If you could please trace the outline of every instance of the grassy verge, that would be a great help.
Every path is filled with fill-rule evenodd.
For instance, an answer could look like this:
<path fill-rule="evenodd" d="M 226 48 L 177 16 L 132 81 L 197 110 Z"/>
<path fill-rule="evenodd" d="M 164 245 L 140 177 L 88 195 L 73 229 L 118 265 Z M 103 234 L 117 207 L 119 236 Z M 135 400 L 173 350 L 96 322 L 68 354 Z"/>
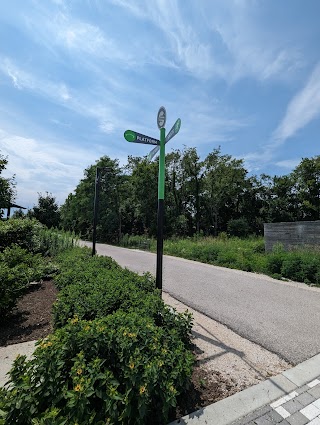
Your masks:
<path fill-rule="evenodd" d="M 262 237 L 251 237 L 244 239 L 232 237 L 228 237 L 223 233 L 222 236 L 217 238 L 209 237 L 197 237 L 181 239 L 172 239 L 164 241 L 164 253 L 170 255 L 219 266 L 253 272 L 265 274 L 278 279 L 285 279 L 292 280 L 314 285 L 320 285 L 320 251 L 315 249 L 298 250 L 290 252 L 285 252 L 280 245 L 275 247 L 272 253 L 265 253 L 264 245 L 264 241 Z M 126 237 L 125 246 L 128 247 L 139 248 L 144 246 L 145 238 L 140 236 Z M 149 240 L 150 250 L 156 252 L 156 240 Z"/>
<path fill-rule="evenodd" d="M 245 239 L 221 237 L 223 238 L 198 238 L 174 240 L 168 240 L 164 242 L 164 250 L 165 254 L 181 257 L 214 265 L 242 270 L 251 272 L 262 273 L 279 279 L 283 278 L 306 283 L 320 285 L 320 252 L 317 250 L 298 250 L 290 252 L 285 252 L 281 246 L 276 246 L 272 253 L 265 253 L 263 238 L 254 237 Z"/>

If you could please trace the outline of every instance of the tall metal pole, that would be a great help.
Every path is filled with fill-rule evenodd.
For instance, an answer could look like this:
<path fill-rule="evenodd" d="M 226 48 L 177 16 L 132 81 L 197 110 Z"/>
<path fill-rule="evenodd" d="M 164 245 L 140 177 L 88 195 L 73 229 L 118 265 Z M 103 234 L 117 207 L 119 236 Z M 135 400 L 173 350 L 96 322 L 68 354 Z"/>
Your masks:
<path fill-rule="evenodd" d="M 100 167 L 96 166 L 95 186 L 94 205 L 93 229 L 93 233 L 92 242 L 93 240 L 92 249 L 92 255 L 93 257 L 96 253 L 96 231 L 97 221 L 98 211 L 99 193 L 99 189 L 100 171 Z"/>
<path fill-rule="evenodd" d="M 163 258 L 163 235 L 164 213 L 164 202 L 165 180 L 165 128 L 160 128 L 160 151 L 159 160 L 158 195 L 158 204 L 157 225 L 158 229 L 157 240 L 157 256 L 156 279 L 156 287 L 162 291 L 162 280 Z"/>

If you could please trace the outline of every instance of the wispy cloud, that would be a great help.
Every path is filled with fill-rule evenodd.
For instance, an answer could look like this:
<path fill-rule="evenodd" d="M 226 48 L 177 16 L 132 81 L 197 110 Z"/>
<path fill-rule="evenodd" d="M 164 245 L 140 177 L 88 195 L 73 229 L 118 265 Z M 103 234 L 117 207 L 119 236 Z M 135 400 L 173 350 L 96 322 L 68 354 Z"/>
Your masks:
<path fill-rule="evenodd" d="M 313 120 L 320 117 L 320 63 L 316 65 L 304 86 L 291 100 L 288 105 L 285 113 L 280 123 L 267 142 L 263 143 L 263 147 L 254 152 L 245 154 L 244 157 L 250 168 L 258 170 L 263 165 L 273 162 L 279 148 L 290 138 L 295 136 L 298 132 L 309 124 Z M 295 158 L 275 162 L 275 165 L 285 168 L 293 168 L 301 161 Z"/>
<path fill-rule="evenodd" d="M 10 78 L 14 87 L 20 90 L 27 90 L 38 96 L 55 103 L 80 115 L 86 117 L 90 117 L 97 120 L 97 127 L 103 132 L 111 133 L 114 130 L 117 120 L 111 107 L 94 99 L 92 95 L 89 94 L 85 91 L 73 90 L 63 82 L 57 82 L 42 78 L 40 75 L 23 70 L 7 58 L 0 59 L 0 72 Z"/>
<path fill-rule="evenodd" d="M 6 171 L 7 175 L 16 175 L 18 196 L 19 202 L 31 208 L 30 202 L 36 202 L 38 192 L 52 191 L 60 203 L 64 201 L 66 197 L 75 187 L 82 176 L 84 168 L 96 160 L 96 151 L 91 149 L 75 148 L 65 140 L 63 151 L 60 146 L 52 142 L 23 137 L 16 134 L 12 134 L 0 129 L 0 145 L 2 154 L 8 155 L 9 163 Z"/>
<path fill-rule="evenodd" d="M 295 168 L 301 161 L 301 158 L 292 158 L 294 159 L 289 159 L 276 162 L 275 165 L 279 166 L 277 167 L 285 168 L 291 170 Z"/>
<path fill-rule="evenodd" d="M 190 15 L 183 15 L 183 9 L 178 1 L 174 0 L 170 1 L 157 0 L 153 2 L 145 1 L 133 4 L 128 0 L 112 0 L 113 3 L 123 8 L 130 13 L 141 19 L 151 22 L 162 34 L 163 40 L 160 47 L 156 44 L 146 60 L 152 63 L 156 63 L 166 67 L 177 68 L 192 75 L 197 78 L 205 79 L 224 74 L 225 67 L 215 60 L 209 40 L 202 40 L 199 36 L 191 16 Z"/>
<path fill-rule="evenodd" d="M 198 78 L 211 79 L 219 78 L 232 82 L 249 76 L 261 80 L 276 79 L 287 80 L 298 69 L 302 66 L 300 50 L 294 47 L 279 31 L 275 37 L 268 35 L 259 23 L 259 10 L 263 9 L 260 2 L 232 0 L 227 2 L 220 0 L 214 2 L 206 1 L 195 4 L 188 2 L 188 13 L 184 13 L 185 8 L 181 7 L 181 3 L 175 0 L 159 0 L 151 2 L 146 0 L 133 3 L 129 0 L 112 0 L 113 3 L 140 19 L 151 21 L 163 34 L 164 39 L 168 42 L 167 56 L 161 55 L 157 57 L 157 49 L 152 53 L 160 61 L 161 56 L 164 66 L 174 64 Z"/>
<path fill-rule="evenodd" d="M 59 102 L 63 101 L 67 101 L 71 99 L 70 90 L 64 82 L 55 82 L 43 79 L 35 73 L 33 73 L 23 70 L 8 58 L 0 57 L 0 72 L 10 78 L 14 87 L 21 90 L 23 89 L 31 91 L 39 95 Z"/>
<path fill-rule="evenodd" d="M 293 97 L 288 106 L 284 117 L 274 133 L 273 138 L 276 144 L 282 143 L 287 139 L 294 136 L 297 132 L 308 124 L 314 119 L 320 116 L 320 62 L 314 69 L 304 87 Z"/>

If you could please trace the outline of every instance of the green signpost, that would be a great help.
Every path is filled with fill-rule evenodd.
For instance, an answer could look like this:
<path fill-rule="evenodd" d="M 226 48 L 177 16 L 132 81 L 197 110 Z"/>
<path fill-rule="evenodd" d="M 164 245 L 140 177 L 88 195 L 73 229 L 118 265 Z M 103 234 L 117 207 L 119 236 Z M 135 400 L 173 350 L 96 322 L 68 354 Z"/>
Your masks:
<path fill-rule="evenodd" d="M 124 134 L 125 139 L 129 142 L 141 143 L 145 144 L 158 145 L 160 144 L 160 141 L 145 135 L 129 130 L 126 130 Z"/>
<path fill-rule="evenodd" d="M 157 232 L 157 255 L 156 278 L 156 287 L 162 291 L 162 280 L 163 258 L 163 233 L 164 211 L 165 172 L 165 144 L 179 132 L 181 125 L 180 117 L 175 123 L 166 137 L 165 133 L 166 115 L 166 111 L 163 106 L 158 110 L 157 121 L 158 127 L 160 131 L 160 140 L 155 139 L 130 130 L 125 131 L 124 135 L 125 139 L 129 142 L 142 143 L 157 146 L 149 153 L 148 158 L 150 161 L 160 150 L 159 159 L 158 193 L 158 195 Z"/>

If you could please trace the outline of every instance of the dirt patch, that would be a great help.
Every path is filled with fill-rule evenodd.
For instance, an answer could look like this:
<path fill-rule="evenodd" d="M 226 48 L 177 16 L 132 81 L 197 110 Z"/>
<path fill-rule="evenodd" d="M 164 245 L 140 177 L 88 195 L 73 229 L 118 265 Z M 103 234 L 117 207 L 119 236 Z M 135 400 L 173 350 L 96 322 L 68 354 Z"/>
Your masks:
<path fill-rule="evenodd" d="M 0 346 L 5 346 L 18 343 L 36 340 L 46 337 L 53 330 L 51 312 L 53 302 L 56 300 L 58 291 L 52 281 L 43 281 L 42 283 L 31 285 L 26 293 L 18 302 L 16 308 L 13 309 L 12 314 L 1 323 L 0 328 Z"/>

